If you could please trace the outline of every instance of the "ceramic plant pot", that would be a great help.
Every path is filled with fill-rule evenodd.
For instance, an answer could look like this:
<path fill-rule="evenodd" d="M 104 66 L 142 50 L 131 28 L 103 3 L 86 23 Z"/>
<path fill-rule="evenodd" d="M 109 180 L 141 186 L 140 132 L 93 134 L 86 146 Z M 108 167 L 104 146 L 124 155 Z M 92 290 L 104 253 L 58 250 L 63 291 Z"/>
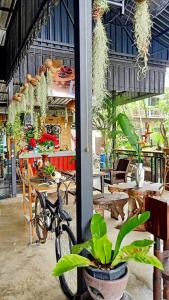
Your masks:
<path fill-rule="evenodd" d="M 86 284 L 88 288 L 89 293 L 92 298 L 92 299 L 97 300 L 101 299 L 108 300 L 119 300 L 122 298 L 127 285 L 128 279 L 128 270 L 126 265 L 125 263 L 123 267 L 123 264 L 118 271 L 118 267 L 115 269 L 110 271 L 106 271 L 98 270 L 99 271 L 98 275 L 95 271 L 94 274 L 92 268 L 86 268 L 84 271 L 84 276 Z"/>
<path fill-rule="evenodd" d="M 144 183 L 145 173 L 145 169 L 144 171 L 143 164 L 141 163 L 137 163 L 135 172 L 136 182 L 137 186 L 140 188 L 142 188 Z"/>

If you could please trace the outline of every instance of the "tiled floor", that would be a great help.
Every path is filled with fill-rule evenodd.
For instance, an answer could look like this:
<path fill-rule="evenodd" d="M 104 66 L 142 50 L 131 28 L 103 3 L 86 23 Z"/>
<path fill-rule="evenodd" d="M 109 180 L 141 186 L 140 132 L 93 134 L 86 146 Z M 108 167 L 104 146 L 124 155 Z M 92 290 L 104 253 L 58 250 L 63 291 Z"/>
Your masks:
<path fill-rule="evenodd" d="M 51 276 L 51 271 L 55 263 L 54 240 L 49 239 L 46 244 L 38 246 L 39 245 L 28 245 L 28 227 L 24 229 L 21 199 L 16 199 L 4 200 L 0 202 L 0 286 L 0 300 L 52 300 L 56 299 L 60 300 L 64 300 L 65 296 L 61 292 L 58 280 Z M 152 300 L 152 267 L 146 265 L 138 264 L 132 262 L 129 264 L 130 276 L 127 291 L 131 294 L 134 300 Z M 113 229 L 117 222 L 111 219 L 108 211 L 106 214 L 106 218 L 108 225 L 109 236 L 114 241 L 119 230 Z M 149 233 L 133 232 L 126 238 L 125 243 L 131 242 L 135 239 L 150 237 Z M 74 217 L 75 215 L 75 204 L 72 202 L 67 208 Z M 75 221 L 73 221 L 72 227 L 75 232 Z"/>

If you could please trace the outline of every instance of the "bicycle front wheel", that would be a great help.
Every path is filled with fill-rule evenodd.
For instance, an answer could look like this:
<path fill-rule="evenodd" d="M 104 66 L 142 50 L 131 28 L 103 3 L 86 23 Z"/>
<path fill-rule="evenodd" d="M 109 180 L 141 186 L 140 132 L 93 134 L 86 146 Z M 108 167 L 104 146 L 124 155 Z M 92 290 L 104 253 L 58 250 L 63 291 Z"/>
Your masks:
<path fill-rule="evenodd" d="M 55 243 L 56 257 L 57 262 L 58 262 L 60 258 L 67 254 L 70 254 L 71 252 L 71 248 L 76 242 L 74 235 L 69 226 L 65 224 L 63 224 L 61 233 L 57 236 L 56 237 Z M 68 298 L 69 299 L 74 299 L 75 294 L 76 296 L 77 288 L 77 273 L 76 269 L 69 272 L 66 272 L 66 273 L 59 277 L 60 283 L 62 290 L 64 293 Z"/>

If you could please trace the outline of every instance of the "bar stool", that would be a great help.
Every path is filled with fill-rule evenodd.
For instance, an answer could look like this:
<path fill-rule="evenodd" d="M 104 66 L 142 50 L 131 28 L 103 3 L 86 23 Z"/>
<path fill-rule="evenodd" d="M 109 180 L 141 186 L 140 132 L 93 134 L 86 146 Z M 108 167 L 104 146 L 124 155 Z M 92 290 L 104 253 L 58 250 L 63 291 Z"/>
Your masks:
<path fill-rule="evenodd" d="M 146 197 L 145 202 L 145 210 L 150 211 L 151 215 L 149 220 L 147 221 L 146 226 L 147 231 L 153 234 L 155 243 L 154 248 L 154 255 L 158 257 L 163 263 L 164 271 L 154 268 L 153 279 L 153 300 L 161 300 L 162 289 L 161 285 L 161 281 L 163 278 L 163 298 L 169 300 L 169 225 L 168 227 L 169 221 L 169 204 L 167 201 L 158 199 L 154 197 Z M 161 251 L 161 241 L 159 240 L 163 240 L 163 251 Z"/>

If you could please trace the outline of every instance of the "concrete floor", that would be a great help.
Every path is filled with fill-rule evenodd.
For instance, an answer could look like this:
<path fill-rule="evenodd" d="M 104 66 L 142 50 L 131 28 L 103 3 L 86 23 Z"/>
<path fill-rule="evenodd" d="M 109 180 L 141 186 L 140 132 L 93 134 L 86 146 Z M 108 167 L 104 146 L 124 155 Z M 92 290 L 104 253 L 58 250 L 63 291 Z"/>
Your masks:
<path fill-rule="evenodd" d="M 16 199 L 12 199 L 0 201 L 0 285 L 0 300 L 53 300 L 55 299 L 62 300 L 66 299 L 62 293 L 57 279 L 53 278 L 51 275 L 51 271 L 55 263 L 54 240 L 50 239 L 43 245 L 32 244 L 34 245 L 28 245 L 28 226 L 24 227 L 21 197 Z M 130 276 L 127 291 L 131 294 L 134 300 L 152 300 L 152 267 L 145 265 L 132 262 L 129 264 Z M 108 211 L 106 214 L 106 219 L 108 226 L 109 235 L 113 242 L 116 238 L 118 231 L 114 227 L 118 222 L 111 219 Z M 135 239 L 151 237 L 148 233 L 137 232 L 133 232 L 126 238 L 125 243 L 131 242 Z M 71 212 L 72 215 L 75 216 L 75 204 L 72 202 L 66 209 Z M 73 221 L 72 227 L 75 233 L 75 221 Z"/>

